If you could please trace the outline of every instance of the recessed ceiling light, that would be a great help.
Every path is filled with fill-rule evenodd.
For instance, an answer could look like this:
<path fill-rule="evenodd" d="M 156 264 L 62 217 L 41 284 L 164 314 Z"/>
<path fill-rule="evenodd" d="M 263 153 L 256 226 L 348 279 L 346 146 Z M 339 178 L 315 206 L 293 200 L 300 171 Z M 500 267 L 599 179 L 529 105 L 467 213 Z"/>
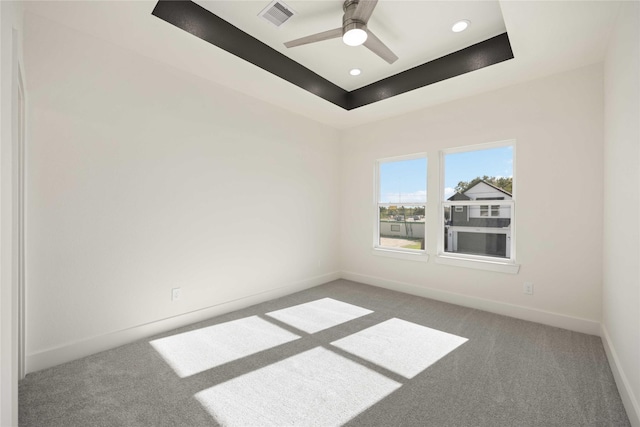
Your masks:
<path fill-rule="evenodd" d="M 453 24 L 452 29 L 453 32 L 461 32 L 467 29 L 467 28 L 470 24 L 470 21 L 466 20 L 461 20 Z"/>
<path fill-rule="evenodd" d="M 349 74 L 353 76 L 357 76 L 361 74 L 361 70 L 357 68 L 354 68 L 349 71 Z"/>

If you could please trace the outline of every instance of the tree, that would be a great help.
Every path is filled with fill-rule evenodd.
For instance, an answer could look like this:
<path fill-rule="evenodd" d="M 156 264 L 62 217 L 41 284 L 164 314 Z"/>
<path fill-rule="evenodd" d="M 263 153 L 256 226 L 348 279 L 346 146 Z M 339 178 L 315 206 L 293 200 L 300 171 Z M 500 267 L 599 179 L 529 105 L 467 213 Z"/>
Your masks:
<path fill-rule="evenodd" d="M 484 181 L 501 189 L 511 194 L 512 192 L 512 177 L 490 177 L 486 175 L 482 177 L 477 177 L 470 181 L 460 181 L 455 188 L 456 193 L 463 193 L 476 184 L 481 181 Z"/>
<path fill-rule="evenodd" d="M 389 215 L 387 207 L 381 206 L 380 209 L 380 217 L 381 219 L 386 218 L 388 218 Z"/>

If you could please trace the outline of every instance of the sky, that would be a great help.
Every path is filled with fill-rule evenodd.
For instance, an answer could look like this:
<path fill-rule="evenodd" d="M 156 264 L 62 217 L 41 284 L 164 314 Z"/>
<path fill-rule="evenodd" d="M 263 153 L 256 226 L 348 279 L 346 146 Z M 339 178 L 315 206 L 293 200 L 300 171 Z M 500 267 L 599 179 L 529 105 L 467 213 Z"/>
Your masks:
<path fill-rule="evenodd" d="M 406 160 L 394 162 L 380 163 L 380 202 L 385 203 L 426 203 L 426 185 L 427 163 L 426 158 L 420 158 L 418 159 Z"/>
<path fill-rule="evenodd" d="M 456 193 L 454 187 L 461 181 L 468 181 L 480 176 L 513 177 L 513 159 L 512 146 L 448 154 L 445 157 L 445 199 Z M 423 158 L 393 162 L 381 163 L 380 168 L 380 203 L 426 203 L 426 182 L 427 164 Z"/>

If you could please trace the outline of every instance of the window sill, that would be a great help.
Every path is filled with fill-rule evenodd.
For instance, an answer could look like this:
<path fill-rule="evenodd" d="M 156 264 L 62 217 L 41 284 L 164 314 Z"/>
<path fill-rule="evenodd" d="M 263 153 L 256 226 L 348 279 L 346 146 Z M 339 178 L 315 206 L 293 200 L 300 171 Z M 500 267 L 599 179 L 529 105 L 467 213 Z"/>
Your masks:
<path fill-rule="evenodd" d="M 424 251 L 415 253 L 390 249 L 382 248 L 373 248 L 372 252 L 374 255 L 392 258 L 414 261 L 423 262 L 428 262 L 430 256 Z"/>
<path fill-rule="evenodd" d="M 466 259 L 448 256 L 439 255 L 435 257 L 435 262 L 438 264 L 454 266 L 474 269 L 512 274 L 518 274 L 520 265 L 518 264 L 507 262 L 498 262 L 482 260 Z"/>

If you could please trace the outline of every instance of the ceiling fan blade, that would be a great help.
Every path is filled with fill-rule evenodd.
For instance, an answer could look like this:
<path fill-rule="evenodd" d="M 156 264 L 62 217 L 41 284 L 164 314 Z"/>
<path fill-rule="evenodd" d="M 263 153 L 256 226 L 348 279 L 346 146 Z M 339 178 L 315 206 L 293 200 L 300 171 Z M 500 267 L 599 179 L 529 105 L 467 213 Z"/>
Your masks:
<path fill-rule="evenodd" d="M 367 30 L 368 35 L 367 39 L 364 43 L 364 46 L 383 59 L 390 64 L 393 64 L 398 58 L 388 47 L 369 30 Z"/>
<path fill-rule="evenodd" d="M 342 27 L 334 29 L 315 34 L 283 43 L 288 48 L 318 42 L 331 39 L 342 37 Z"/>
<path fill-rule="evenodd" d="M 357 20 L 364 22 L 366 24 L 370 18 L 377 4 L 378 0 L 359 0 L 358 4 L 351 18 Z"/>

